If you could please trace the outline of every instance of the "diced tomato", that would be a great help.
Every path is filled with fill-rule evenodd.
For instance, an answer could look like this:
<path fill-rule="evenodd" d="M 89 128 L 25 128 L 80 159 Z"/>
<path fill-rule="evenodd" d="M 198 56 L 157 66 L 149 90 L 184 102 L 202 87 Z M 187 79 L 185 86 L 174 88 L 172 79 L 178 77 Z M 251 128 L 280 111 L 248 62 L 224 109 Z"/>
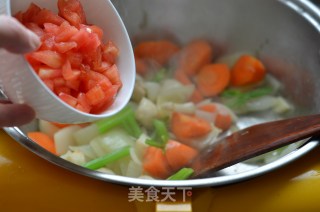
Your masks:
<path fill-rule="evenodd" d="M 59 98 L 66 103 L 71 106 L 74 107 L 77 105 L 77 98 L 74 97 L 68 94 L 62 92 L 60 93 L 59 94 Z"/>
<path fill-rule="evenodd" d="M 29 6 L 29 8 L 23 13 L 22 14 L 22 21 L 23 23 L 32 22 L 34 19 L 38 14 L 41 10 L 41 8 L 35 4 L 33 3 L 32 2 Z"/>
<path fill-rule="evenodd" d="M 79 0 L 58 0 L 58 4 L 59 14 L 63 17 L 70 22 L 71 25 L 78 27 L 81 25 L 79 24 L 86 24 L 86 19 L 84 11 L 82 6 Z"/>
<path fill-rule="evenodd" d="M 107 62 L 101 61 L 101 66 L 95 69 L 95 71 L 100 72 L 98 73 L 103 73 L 107 71 L 107 70 L 113 65 Z"/>
<path fill-rule="evenodd" d="M 69 87 L 65 86 L 61 86 L 57 87 L 54 87 L 54 93 L 58 95 L 59 97 L 60 93 L 62 93 L 67 94 L 71 96 L 71 89 Z"/>
<path fill-rule="evenodd" d="M 43 79 L 43 81 L 46 85 L 51 91 L 54 91 L 54 83 L 52 79 Z"/>
<path fill-rule="evenodd" d="M 60 53 L 65 53 L 77 47 L 77 43 L 76 42 L 72 42 L 72 41 L 70 42 L 63 42 L 55 43 L 54 45 L 54 49 Z"/>
<path fill-rule="evenodd" d="M 50 79 L 57 78 L 62 76 L 62 72 L 61 69 L 53 69 L 45 67 L 41 67 L 43 68 L 40 68 L 38 72 L 38 76 L 42 79 Z"/>
<path fill-rule="evenodd" d="M 71 37 L 75 35 L 78 31 L 78 29 L 76 27 L 72 26 L 66 21 L 60 25 L 58 33 L 55 38 L 55 41 L 58 42 L 62 42 L 69 41 Z"/>
<path fill-rule="evenodd" d="M 117 94 L 117 92 L 119 89 L 120 88 L 116 85 L 112 85 L 105 93 L 105 99 L 100 103 L 92 107 L 92 110 L 90 112 L 94 114 L 98 114 L 102 112 L 111 105 L 114 101 Z"/>
<path fill-rule="evenodd" d="M 119 73 L 118 69 L 116 65 L 117 64 L 115 64 L 111 66 L 108 70 L 104 72 L 104 75 L 106 75 L 113 85 L 118 85 L 120 89 L 122 85 L 122 84 Z"/>
<path fill-rule="evenodd" d="M 70 80 L 66 81 L 66 86 L 72 89 L 73 90 L 77 91 L 79 90 L 80 82 L 78 79 L 72 79 L 74 80 Z"/>
<path fill-rule="evenodd" d="M 30 53 L 30 57 L 31 57 L 36 60 L 42 63 L 47 65 L 52 68 L 61 68 L 62 64 L 62 56 L 58 53 L 53 51 L 47 50 L 43 50 L 45 51 L 39 51 Z"/>
<path fill-rule="evenodd" d="M 103 54 L 102 56 L 104 61 L 109 62 L 113 64 L 115 63 L 117 58 L 118 58 L 119 54 L 119 49 L 115 46 L 113 42 L 109 41 L 106 45 L 103 46 Z"/>
<path fill-rule="evenodd" d="M 67 85 L 66 84 L 66 80 L 62 77 L 57 77 L 53 79 L 53 83 L 55 87 L 59 87 Z"/>
<path fill-rule="evenodd" d="M 77 108 L 82 111 L 85 112 L 90 112 L 92 108 L 89 103 L 85 93 L 79 93 L 78 98 L 77 96 L 78 103 L 76 107 Z"/>
<path fill-rule="evenodd" d="M 71 64 L 72 67 L 75 68 L 80 68 L 81 65 L 83 60 L 83 55 L 81 53 L 69 51 L 66 54 L 67 59 L 68 59 Z"/>
<path fill-rule="evenodd" d="M 86 26 L 91 29 L 93 33 L 97 34 L 99 39 L 102 40 L 103 36 L 103 30 L 99 27 L 95 25 L 90 25 L 92 26 Z"/>
<path fill-rule="evenodd" d="M 23 13 L 24 12 L 20 11 L 16 13 L 16 15 L 15 13 L 13 17 L 17 19 L 19 22 L 24 23 L 23 20 Z"/>
<path fill-rule="evenodd" d="M 81 74 L 80 70 L 73 70 L 71 66 L 71 62 L 70 64 L 69 60 L 65 60 L 65 62 L 62 67 L 62 75 L 63 77 L 66 81 L 71 80 L 77 80 L 80 76 L 80 72 Z"/>
<path fill-rule="evenodd" d="M 96 85 L 98 84 L 104 89 L 102 90 L 106 90 L 112 86 L 112 84 L 108 78 L 102 74 L 97 72 L 92 71 L 88 71 L 83 77 L 84 90 L 88 90 L 87 91 L 91 89 Z"/>
<path fill-rule="evenodd" d="M 88 100 L 89 104 L 93 106 L 103 102 L 103 100 L 104 100 L 106 96 L 105 97 L 105 93 L 103 89 L 100 85 L 97 85 L 95 86 L 89 90 L 86 94 L 86 96 Z"/>
<path fill-rule="evenodd" d="M 25 25 L 28 29 L 32 31 L 41 38 L 44 34 L 44 30 L 36 24 L 31 22 L 29 23 L 25 23 Z"/>
<path fill-rule="evenodd" d="M 43 26 L 44 26 L 44 30 L 45 32 L 50 34 L 53 35 L 57 35 L 59 31 L 59 26 L 55 24 L 51 23 L 44 23 Z"/>
<path fill-rule="evenodd" d="M 47 9 L 42 9 L 42 10 L 38 12 L 36 16 L 32 19 L 33 22 L 41 26 L 45 23 L 52 23 L 58 25 L 60 25 L 66 20 L 61 17 L 57 15 L 51 11 Z"/>

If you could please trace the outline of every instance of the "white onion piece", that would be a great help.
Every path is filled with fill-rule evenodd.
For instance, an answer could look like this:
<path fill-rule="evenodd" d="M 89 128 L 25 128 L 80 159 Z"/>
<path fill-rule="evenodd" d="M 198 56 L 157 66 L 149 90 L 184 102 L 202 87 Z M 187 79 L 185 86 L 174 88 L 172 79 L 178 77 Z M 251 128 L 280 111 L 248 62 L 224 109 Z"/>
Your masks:
<path fill-rule="evenodd" d="M 289 111 L 293 108 L 287 100 L 282 97 L 277 97 L 276 100 L 276 102 L 273 108 L 273 111 L 280 114 L 281 113 L 283 113 Z"/>
<path fill-rule="evenodd" d="M 162 110 L 166 110 L 170 112 L 180 112 L 186 114 L 194 114 L 196 110 L 195 104 L 191 102 L 183 103 L 179 103 L 167 102 L 162 104 L 158 107 Z"/>
<path fill-rule="evenodd" d="M 157 104 L 161 105 L 160 104 L 168 102 L 181 103 L 185 103 L 191 96 L 196 86 L 192 85 L 183 85 L 179 82 L 175 80 L 171 79 L 166 79 L 168 80 L 164 80 L 161 86 L 158 97 L 157 98 Z"/>
<path fill-rule="evenodd" d="M 208 112 L 203 110 L 199 110 L 199 109 L 195 111 L 195 115 L 199 118 L 200 118 L 212 123 L 215 123 L 215 121 L 217 113 Z"/>
<path fill-rule="evenodd" d="M 276 98 L 272 96 L 264 96 L 259 98 L 246 102 L 246 109 L 249 111 L 262 111 L 267 110 L 271 108 L 275 105 L 276 101 Z"/>
<path fill-rule="evenodd" d="M 156 105 L 153 102 L 146 98 L 142 98 L 135 112 L 136 117 L 139 122 L 144 126 L 147 127 L 151 127 L 154 119 L 157 117 L 158 113 L 158 109 Z"/>
<path fill-rule="evenodd" d="M 135 148 L 130 148 L 130 156 L 133 161 L 137 164 L 140 165 L 142 165 L 141 157 L 138 156 L 136 151 Z"/>
<path fill-rule="evenodd" d="M 95 137 L 99 135 L 99 131 L 97 125 L 93 124 L 88 125 L 90 126 L 83 127 L 83 128 L 78 130 L 78 131 L 74 133 L 74 137 L 77 144 L 78 145 L 82 145 L 89 144 L 90 141 Z"/>
<path fill-rule="evenodd" d="M 73 151 L 77 151 L 82 152 L 85 156 L 87 160 L 92 160 L 96 158 L 97 156 L 90 145 L 83 145 L 79 146 L 69 146 L 69 149 Z"/>
<path fill-rule="evenodd" d="M 141 163 L 140 165 L 134 162 L 135 161 L 130 161 L 128 164 L 127 169 L 125 175 L 125 176 L 130 177 L 136 178 L 140 176 L 142 173 L 142 167 Z"/>
<path fill-rule="evenodd" d="M 85 155 L 81 152 L 77 151 L 71 152 L 73 151 L 67 151 L 65 154 L 61 155 L 61 159 L 62 158 L 68 161 L 78 165 L 82 165 L 86 163 Z"/>
<path fill-rule="evenodd" d="M 100 167 L 97 171 L 112 175 L 115 175 L 115 173 L 110 169 L 103 167 L 101 169 Z"/>
<path fill-rule="evenodd" d="M 149 82 L 149 81 L 144 83 L 144 86 L 146 90 L 146 94 L 147 98 L 154 102 L 155 102 L 159 93 L 161 87 L 159 83 L 155 82 Z"/>
<path fill-rule="evenodd" d="M 44 120 L 39 120 L 39 130 L 44 133 L 48 135 L 49 137 L 53 138 L 54 134 L 58 131 L 60 130 L 60 128 L 49 122 Z"/>
<path fill-rule="evenodd" d="M 81 129 L 81 127 L 77 125 L 73 125 L 61 129 L 54 134 L 54 141 L 56 152 L 59 155 L 65 154 L 68 150 L 68 147 L 71 146 L 75 145 L 75 140 L 73 136 L 75 132 Z"/>

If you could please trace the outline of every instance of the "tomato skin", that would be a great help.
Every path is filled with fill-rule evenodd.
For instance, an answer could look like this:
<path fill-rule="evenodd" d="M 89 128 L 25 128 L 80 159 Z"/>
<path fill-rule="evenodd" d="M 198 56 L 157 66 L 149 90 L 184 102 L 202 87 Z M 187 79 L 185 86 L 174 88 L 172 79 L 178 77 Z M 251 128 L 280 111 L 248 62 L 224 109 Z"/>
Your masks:
<path fill-rule="evenodd" d="M 75 108 L 81 111 L 89 113 L 100 113 L 112 104 L 122 84 L 118 69 L 115 63 L 119 55 L 119 50 L 114 43 L 110 41 L 103 45 L 102 40 L 104 32 L 101 28 L 95 25 L 87 25 L 84 11 L 79 0 L 58 0 L 58 6 L 59 14 L 56 14 L 49 10 L 38 6 L 32 3 L 25 12 L 20 11 L 15 16 L 18 20 L 40 37 L 42 43 L 38 50 L 34 52 L 26 54 L 25 57 L 43 82 L 63 101 Z"/>

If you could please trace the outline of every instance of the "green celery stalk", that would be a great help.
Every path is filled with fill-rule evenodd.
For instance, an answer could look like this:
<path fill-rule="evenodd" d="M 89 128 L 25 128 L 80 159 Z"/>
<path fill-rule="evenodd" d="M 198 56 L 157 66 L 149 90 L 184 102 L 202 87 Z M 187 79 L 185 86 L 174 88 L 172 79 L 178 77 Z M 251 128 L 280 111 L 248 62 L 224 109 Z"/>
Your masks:
<path fill-rule="evenodd" d="M 116 114 L 110 117 L 100 120 L 94 123 L 97 125 L 99 133 L 102 134 L 111 129 L 114 127 L 121 125 L 127 118 L 130 113 L 132 112 L 132 108 L 130 106 L 126 106 L 123 110 Z"/>
<path fill-rule="evenodd" d="M 161 142 L 151 139 L 147 139 L 145 143 L 150 146 L 153 146 L 159 148 L 164 148 L 164 144 Z"/>
<path fill-rule="evenodd" d="M 155 128 L 155 132 L 156 138 L 158 138 L 162 143 L 166 144 L 169 139 L 169 134 L 166 126 L 164 122 L 159 120 L 155 120 L 154 119 L 153 124 Z"/>
<path fill-rule="evenodd" d="M 108 164 L 118 160 L 129 155 L 130 153 L 130 146 L 126 146 L 103 156 L 90 161 L 83 166 L 85 167 L 92 170 L 96 170 L 107 165 Z"/>
<path fill-rule="evenodd" d="M 194 172 L 195 171 L 191 168 L 183 168 L 179 170 L 179 171 L 167 178 L 167 180 L 184 180 L 189 178 Z"/>
<path fill-rule="evenodd" d="M 138 123 L 137 122 L 137 121 L 133 112 L 133 110 L 129 116 L 128 116 L 126 121 L 128 125 L 129 130 L 130 128 L 131 135 L 137 138 L 142 134 L 142 131 Z"/>

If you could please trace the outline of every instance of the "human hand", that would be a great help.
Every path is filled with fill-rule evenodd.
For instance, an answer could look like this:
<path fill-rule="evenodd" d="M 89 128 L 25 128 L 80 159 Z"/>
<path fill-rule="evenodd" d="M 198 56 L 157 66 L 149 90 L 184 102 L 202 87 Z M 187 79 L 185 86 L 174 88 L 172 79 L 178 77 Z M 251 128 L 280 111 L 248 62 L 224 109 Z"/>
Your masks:
<path fill-rule="evenodd" d="M 3 48 L 13 53 L 21 54 L 29 52 L 34 50 L 39 47 L 40 43 L 40 38 L 31 31 L 26 28 L 15 19 L 11 17 L 3 15 L 0 15 L 0 48 Z M 25 104 L 13 104 L 9 101 L 5 100 L 0 100 L 0 127 L 19 126 L 27 123 L 31 121 L 35 117 L 35 113 L 33 109 L 29 106 Z M 3 71 L 8 71 L 7 69 Z"/>

